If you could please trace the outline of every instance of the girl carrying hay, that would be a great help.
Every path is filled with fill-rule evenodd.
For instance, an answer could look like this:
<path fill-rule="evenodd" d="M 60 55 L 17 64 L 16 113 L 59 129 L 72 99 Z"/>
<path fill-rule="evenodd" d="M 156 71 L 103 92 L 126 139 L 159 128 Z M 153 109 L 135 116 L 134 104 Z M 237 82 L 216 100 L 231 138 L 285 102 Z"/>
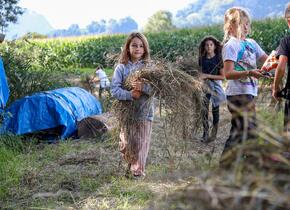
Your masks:
<path fill-rule="evenodd" d="M 217 133 L 218 129 L 219 117 L 219 104 L 226 100 L 224 91 L 222 87 L 222 80 L 225 78 L 222 64 L 221 49 L 222 49 L 221 44 L 215 37 L 211 36 L 206 36 L 201 42 L 199 46 L 199 65 L 201 68 L 201 77 L 204 81 L 208 88 L 208 90 L 204 97 L 204 103 L 205 107 L 203 110 L 203 127 L 204 131 L 203 133 L 202 142 L 208 143 L 207 142 L 215 140 Z M 210 138 L 208 133 L 209 129 L 208 114 L 209 110 L 209 106 L 210 100 L 212 103 L 212 107 L 213 123 Z"/>
<path fill-rule="evenodd" d="M 134 102 L 134 107 L 133 116 L 128 116 L 128 119 L 119 119 L 121 128 L 119 146 L 120 151 L 123 157 L 128 164 L 128 168 L 134 178 L 141 178 L 145 176 L 145 166 L 150 144 L 153 115 L 153 106 L 149 96 L 151 89 L 150 85 L 146 84 L 140 80 L 131 80 L 131 85 L 132 89 L 125 88 L 125 82 L 127 78 L 139 69 L 143 68 L 150 60 L 149 45 L 146 38 L 143 34 L 134 32 L 129 35 L 125 43 L 120 56 L 119 63 L 115 69 L 112 81 L 111 92 L 112 96 L 124 104 Z"/>

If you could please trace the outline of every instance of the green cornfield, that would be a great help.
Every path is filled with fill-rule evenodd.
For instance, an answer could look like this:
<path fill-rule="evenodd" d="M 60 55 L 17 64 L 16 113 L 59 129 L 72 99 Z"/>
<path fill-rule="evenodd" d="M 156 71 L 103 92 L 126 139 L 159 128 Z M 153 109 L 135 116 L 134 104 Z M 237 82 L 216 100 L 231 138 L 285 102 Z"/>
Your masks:
<path fill-rule="evenodd" d="M 60 60 L 63 67 L 94 67 L 98 64 L 102 64 L 104 66 L 110 66 L 114 63 L 108 62 L 108 58 L 111 55 L 118 55 L 120 52 L 127 35 L 123 34 L 117 34 L 113 35 L 104 35 L 83 37 L 34 40 L 29 40 L 28 45 L 35 45 L 52 53 L 59 62 Z M 205 27 L 186 29 L 181 29 L 168 32 L 150 33 L 146 33 L 150 45 L 151 55 L 154 57 L 162 58 L 173 62 L 177 56 L 194 55 L 195 57 L 198 52 L 197 48 L 202 38 L 208 35 L 213 35 L 222 41 L 223 37 L 223 32 L 222 25 L 215 25 Z M 252 32 L 250 37 L 256 40 L 264 50 L 268 53 L 277 48 L 279 41 L 288 31 L 286 22 L 282 19 L 265 19 L 267 20 L 253 21 L 252 26 Z M 0 48 L 0 53 L 6 48 L 4 43 Z M 21 46 L 24 51 L 30 48 L 22 44 Z"/>

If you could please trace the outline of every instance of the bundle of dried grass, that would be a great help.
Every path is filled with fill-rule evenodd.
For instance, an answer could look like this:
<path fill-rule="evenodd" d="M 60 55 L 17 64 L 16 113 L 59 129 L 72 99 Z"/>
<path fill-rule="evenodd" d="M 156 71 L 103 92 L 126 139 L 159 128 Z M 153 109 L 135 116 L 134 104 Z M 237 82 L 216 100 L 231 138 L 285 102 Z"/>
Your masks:
<path fill-rule="evenodd" d="M 203 83 L 196 77 L 192 77 L 185 72 L 180 70 L 175 66 L 173 64 L 160 62 L 154 62 L 136 71 L 129 76 L 125 82 L 124 88 L 128 90 L 132 89 L 131 83 L 135 80 L 141 80 L 152 86 L 152 90 L 150 98 L 148 101 L 149 104 L 153 98 L 158 98 L 159 100 L 160 113 L 164 118 L 166 126 L 166 129 L 180 139 L 185 139 L 192 136 L 193 133 L 199 129 L 202 124 L 201 121 L 201 116 L 204 90 Z M 136 120 L 133 114 L 136 107 L 136 101 L 118 101 L 116 99 L 113 103 L 113 112 L 118 120 L 121 127 L 132 123 Z"/>
<path fill-rule="evenodd" d="M 197 77 L 198 75 L 198 69 L 201 67 L 198 64 L 198 57 L 187 54 L 189 55 L 183 56 L 177 56 L 176 60 L 175 62 L 178 68 L 179 69 L 185 72 L 194 77 Z"/>
<path fill-rule="evenodd" d="M 239 145 L 227 153 L 223 158 L 223 163 L 221 168 L 217 171 L 215 171 L 198 184 L 190 184 L 187 187 L 168 196 L 162 202 L 158 201 L 158 205 L 153 209 L 172 209 L 171 207 L 183 209 L 215 210 L 232 209 L 238 210 L 251 209 L 270 209 L 283 210 L 290 209 L 290 180 L 289 176 L 290 172 L 290 141 L 286 139 L 282 140 L 273 138 L 267 138 L 269 141 L 264 140 L 249 142 L 243 145 Z"/>

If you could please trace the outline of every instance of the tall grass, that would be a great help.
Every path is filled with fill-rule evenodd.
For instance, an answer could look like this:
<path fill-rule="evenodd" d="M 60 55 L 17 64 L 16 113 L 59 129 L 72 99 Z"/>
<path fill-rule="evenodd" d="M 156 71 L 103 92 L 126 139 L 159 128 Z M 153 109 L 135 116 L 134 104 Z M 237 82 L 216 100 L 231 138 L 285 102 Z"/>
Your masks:
<path fill-rule="evenodd" d="M 21 152 L 25 150 L 25 147 L 21 139 L 22 138 L 18 136 L 8 135 L 0 135 L 0 200 L 9 196 L 11 196 L 10 188 L 11 190 L 11 188 L 19 185 L 22 172 L 23 168 L 23 160 L 18 156 L 22 153 Z"/>
<path fill-rule="evenodd" d="M 34 93 L 41 91 L 45 91 L 55 89 L 60 87 L 69 86 L 62 77 L 61 71 L 64 67 L 55 53 L 47 49 L 42 49 L 36 46 L 22 41 L 17 43 L 13 42 L 7 44 L 5 49 L 1 53 L 1 57 L 3 58 L 4 66 L 8 81 L 10 91 L 10 95 L 8 105 L 15 100 Z"/>

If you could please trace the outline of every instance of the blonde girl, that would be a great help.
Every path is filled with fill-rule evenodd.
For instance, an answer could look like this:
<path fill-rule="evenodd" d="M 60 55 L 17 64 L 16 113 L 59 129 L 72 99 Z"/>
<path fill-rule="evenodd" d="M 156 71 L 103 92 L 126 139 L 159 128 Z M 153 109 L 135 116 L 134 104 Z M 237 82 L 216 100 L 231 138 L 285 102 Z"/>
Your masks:
<path fill-rule="evenodd" d="M 112 81 L 111 92 L 113 97 L 122 101 L 135 101 L 136 106 L 137 106 L 133 116 L 135 120 L 133 125 L 127 125 L 122 127 L 121 129 L 119 146 L 121 154 L 128 163 L 128 168 L 133 178 L 141 178 L 145 176 L 145 166 L 148 154 L 151 134 L 153 115 L 153 108 L 152 104 L 149 100 L 150 91 L 151 89 L 149 85 L 139 81 L 132 82 L 133 90 L 129 91 L 123 88 L 124 83 L 127 77 L 138 69 L 139 69 L 149 62 L 150 58 L 149 47 L 148 41 L 144 35 L 138 32 L 134 32 L 129 35 L 125 43 L 120 56 L 119 63 L 115 69 Z"/>
<path fill-rule="evenodd" d="M 258 84 L 257 79 L 263 76 L 257 66 L 257 60 L 263 62 L 267 59 L 267 54 L 262 49 L 254 40 L 247 37 L 251 30 L 250 23 L 250 17 L 248 13 L 244 8 L 234 7 L 227 10 L 224 16 L 224 44 L 222 53 L 225 76 L 228 81 L 226 91 L 228 106 L 228 108 L 232 116 L 231 123 L 231 128 L 229 137 L 226 142 L 225 149 L 226 150 L 235 144 L 240 142 L 246 139 L 255 138 L 256 119 L 255 118 L 255 104 L 254 99 L 258 93 Z"/>

